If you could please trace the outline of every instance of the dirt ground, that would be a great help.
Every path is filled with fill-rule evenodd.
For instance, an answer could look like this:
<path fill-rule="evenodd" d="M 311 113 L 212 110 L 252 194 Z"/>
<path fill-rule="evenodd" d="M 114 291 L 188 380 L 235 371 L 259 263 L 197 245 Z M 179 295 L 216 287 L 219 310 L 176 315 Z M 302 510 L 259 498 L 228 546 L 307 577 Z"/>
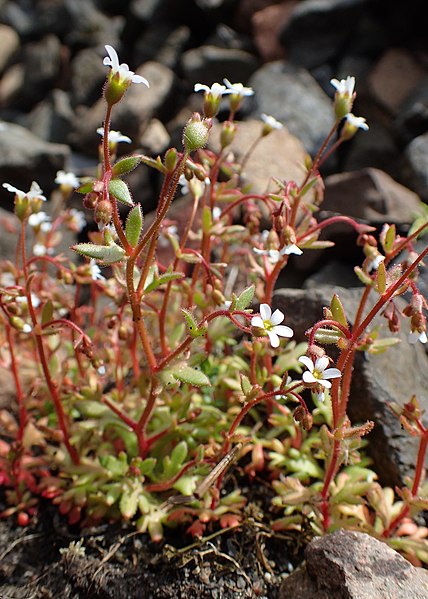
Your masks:
<path fill-rule="evenodd" d="M 228 599 L 261 598 L 276 599 L 281 582 L 302 558 L 303 544 L 301 537 L 274 534 L 262 523 L 251 517 L 239 529 L 223 531 L 211 530 L 201 542 L 176 531 L 159 544 L 151 542 L 147 535 L 137 534 L 135 530 L 107 525 L 91 530 L 70 530 L 52 506 L 47 505 L 42 510 L 38 521 L 25 528 L 17 528 L 11 520 L 0 521 L 0 599 L 131 599 L 135 598 L 172 599 Z M 74 550 L 69 545 L 78 543 Z"/>

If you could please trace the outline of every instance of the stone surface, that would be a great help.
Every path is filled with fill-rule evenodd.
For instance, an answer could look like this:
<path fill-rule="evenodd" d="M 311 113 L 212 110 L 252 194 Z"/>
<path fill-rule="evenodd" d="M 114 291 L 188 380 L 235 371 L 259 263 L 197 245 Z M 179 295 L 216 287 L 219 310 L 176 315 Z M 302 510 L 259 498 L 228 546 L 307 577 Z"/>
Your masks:
<path fill-rule="evenodd" d="M 306 70 L 281 61 L 275 61 L 261 67 L 250 79 L 249 84 L 255 90 L 255 106 L 251 114 L 254 117 L 259 117 L 262 112 L 273 116 L 284 124 L 292 134 L 299 138 L 308 152 L 313 155 L 317 152 L 330 130 L 334 121 L 332 103 L 313 78 Z"/>
<path fill-rule="evenodd" d="M 417 137 L 406 147 L 405 154 L 406 161 L 407 161 L 405 170 L 407 183 L 412 186 L 424 201 L 428 201 L 428 132 Z"/>
<path fill-rule="evenodd" d="M 0 24 L 0 75 L 8 63 L 18 49 L 19 45 L 19 38 L 17 34 L 14 29 L 5 25 Z"/>
<path fill-rule="evenodd" d="M 54 187 L 54 179 L 58 170 L 64 169 L 70 152 L 68 147 L 62 144 L 54 144 L 45 142 L 21 126 L 4 122 L 0 134 L 0 184 L 7 182 L 25 191 L 29 189 L 32 181 L 36 180 L 46 193 Z M 8 193 L 10 199 L 12 204 L 13 196 Z"/>
<path fill-rule="evenodd" d="M 428 410 L 428 360 L 422 344 L 410 345 L 407 340 L 409 331 L 409 323 L 403 318 L 402 329 L 397 335 L 401 342 L 383 354 L 375 355 L 358 352 L 348 408 L 352 423 L 361 423 L 372 419 L 375 423 L 375 427 L 368 437 L 369 441 L 368 450 L 374 462 L 374 469 L 378 473 L 381 483 L 389 486 L 402 485 L 405 477 L 412 474 L 416 462 L 417 448 L 417 440 L 402 430 L 398 419 L 387 405 L 393 402 L 403 405 L 415 393 L 424 409 Z M 297 342 L 305 340 L 305 333 L 314 323 L 322 318 L 322 308 L 329 305 L 334 292 L 338 294 L 344 306 L 348 321 L 352 323 L 357 310 L 362 289 L 344 289 L 339 283 L 335 285 L 321 285 L 307 290 L 295 289 L 278 289 L 274 296 L 274 306 L 279 308 L 287 315 L 292 315 L 292 325 Z M 387 328 L 386 320 L 379 316 L 376 321 L 381 328 L 381 333 L 386 337 L 392 337 Z M 403 308 L 403 301 L 398 298 L 397 302 L 398 310 Z"/>
<path fill-rule="evenodd" d="M 426 77 L 408 97 L 402 105 L 401 109 L 396 118 L 394 123 L 400 136 L 406 144 L 414 138 L 428 131 L 428 77 Z"/>
<path fill-rule="evenodd" d="M 253 193 L 265 192 L 269 187 L 273 176 L 284 180 L 290 180 L 301 181 L 304 176 L 302 165 L 306 154 L 302 143 L 285 128 L 281 130 L 276 130 L 260 141 L 251 154 L 243 170 L 243 177 L 251 184 Z M 229 148 L 239 159 L 243 159 L 248 149 L 260 135 L 262 124 L 260 120 L 249 120 L 240 123 L 235 139 Z M 210 146 L 218 150 L 221 125 L 216 125 L 213 129 L 210 141 Z"/>
<path fill-rule="evenodd" d="M 427 76 L 427 70 L 421 63 L 420 59 L 408 50 L 401 48 L 389 48 L 381 57 L 374 66 L 368 77 L 368 82 L 370 90 L 376 100 L 394 115 L 398 114 L 402 105 L 412 92 L 418 88 Z"/>
<path fill-rule="evenodd" d="M 333 61 L 339 57 L 341 51 L 349 44 L 358 22 L 362 18 L 367 0 L 308 0 L 297 4 L 286 26 L 281 33 L 280 39 L 286 48 L 288 59 L 297 64 L 311 69 L 331 60 Z M 309 38 L 312 43 L 306 43 Z"/>
<path fill-rule="evenodd" d="M 255 44 L 264 62 L 268 62 L 280 59 L 285 57 L 285 50 L 279 39 L 279 33 L 284 27 L 297 3 L 297 0 L 286 0 L 277 4 L 273 4 L 262 9 L 254 13 L 251 20 Z"/>
<path fill-rule="evenodd" d="M 251 75 L 256 69 L 258 65 L 258 60 L 248 52 L 238 49 L 222 48 L 210 45 L 207 45 L 186 51 L 182 56 L 181 66 L 186 77 L 192 86 L 196 83 L 203 83 L 209 85 L 215 82 L 222 82 L 223 78 L 228 78 L 232 83 L 239 82 L 246 83 Z"/>
<path fill-rule="evenodd" d="M 70 101 L 69 95 L 61 89 L 55 89 L 27 115 L 22 119 L 20 124 L 27 127 L 31 132 L 47 142 L 62 143 L 67 140 L 71 130 L 74 116 Z"/>
<path fill-rule="evenodd" d="M 313 540 L 305 549 L 306 563 L 287 578 L 282 585 L 279 594 L 280 599 L 425 599 L 428 595 L 428 573 L 420 568 L 414 567 L 395 551 L 382 542 L 364 533 L 342 530 Z"/>

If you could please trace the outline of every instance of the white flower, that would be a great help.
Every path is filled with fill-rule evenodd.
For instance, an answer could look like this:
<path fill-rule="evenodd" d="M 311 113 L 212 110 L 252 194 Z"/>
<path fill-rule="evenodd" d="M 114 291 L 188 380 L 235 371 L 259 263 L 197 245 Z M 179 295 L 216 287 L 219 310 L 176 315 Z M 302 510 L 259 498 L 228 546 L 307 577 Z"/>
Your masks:
<path fill-rule="evenodd" d="M 295 244 L 288 244 L 288 245 L 281 249 L 280 251 L 281 255 L 291 255 L 289 254 L 302 255 L 303 251 Z"/>
<path fill-rule="evenodd" d="M 198 83 L 194 85 L 194 91 L 196 92 L 203 91 L 211 95 L 212 99 L 217 100 L 222 97 L 223 94 L 233 93 L 231 90 L 226 88 L 227 87 L 218 83 L 213 83 L 211 87 L 207 85 Z"/>
<path fill-rule="evenodd" d="M 8 183 L 3 183 L 3 187 L 9 191 L 16 194 L 21 201 L 27 196 L 28 200 L 39 199 L 46 202 L 46 197 L 42 195 L 42 191 L 40 187 L 37 182 L 33 181 L 30 188 L 29 192 L 24 192 L 11 185 Z"/>
<path fill-rule="evenodd" d="M 228 79 L 224 78 L 223 80 L 225 84 L 229 91 L 228 92 L 242 97 L 247 96 L 251 96 L 254 94 L 254 90 L 252 88 L 243 86 L 243 84 L 241 83 L 236 83 L 232 84 Z"/>
<path fill-rule="evenodd" d="M 328 357 L 324 356 L 317 359 L 315 363 L 307 356 L 303 356 L 298 359 L 309 369 L 304 372 L 302 378 L 305 383 L 317 383 L 328 389 L 331 388 L 331 382 L 327 379 L 332 379 L 341 377 L 341 373 L 339 369 L 335 368 L 327 368 L 329 361 Z"/>
<path fill-rule="evenodd" d="M 411 332 L 410 331 L 408 338 L 408 342 L 411 344 L 415 344 L 419 340 L 422 344 L 426 344 L 428 340 L 426 333 L 426 331 L 424 331 L 420 332 L 416 330 Z"/>
<path fill-rule="evenodd" d="M 221 310 L 229 310 L 232 303 L 233 302 L 229 300 L 225 300 L 218 308 Z"/>
<path fill-rule="evenodd" d="M 80 186 L 79 180 L 74 173 L 70 172 L 66 172 L 62 170 L 58 170 L 56 174 L 55 182 L 56 184 L 76 189 Z"/>
<path fill-rule="evenodd" d="M 271 129 L 275 129 L 279 130 L 283 129 L 283 124 L 270 115 L 266 115 L 265 113 L 262 113 L 261 116 L 262 121 Z"/>
<path fill-rule="evenodd" d="M 254 316 L 251 321 L 251 325 L 256 328 L 263 329 L 268 336 L 272 347 L 277 348 L 279 345 L 279 336 L 289 338 L 293 336 L 293 331 L 290 327 L 279 324 L 284 320 L 284 315 L 280 310 L 276 309 L 273 314 L 269 304 L 260 304 L 260 316 Z"/>
<path fill-rule="evenodd" d="M 41 301 L 36 294 L 32 293 L 31 294 L 31 298 L 33 307 L 36 308 L 40 305 Z M 26 306 L 28 303 L 27 297 L 25 296 L 18 296 L 15 301 L 18 303 Z"/>
<path fill-rule="evenodd" d="M 339 80 L 335 79 L 331 79 L 330 83 L 336 89 L 338 94 L 347 96 L 351 97 L 354 93 L 355 81 L 355 77 L 349 76 L 345 79 Z"/>
<path fill-rule="evenodd" d="M 73 226 L 76 231 L 80 232 L 86 225 L 86 220 L 84 212 L 80 211 L 76 209 L 73 208 L 69 210 L 69 212 L 70 217 L 69 224 Z"/>
<path fill-rule="evenodd" d="M 184 175 L 185 174 L 182 174 L 179 179 L 179 183 L 181 187 L 181 191 L 183 195 L 187 195 L 185 194 L 189 193 L 189 186 L 188 184 L 189 182 Z"/>
<path fill-rule="evenodd" d="M 50 224 L 50 218 L 47 214 L 46 212 L 40 211 L 41 212 L 31 214 L 28 218 L 28 223 L 31 227 L 35 228 L 40 227 L 43 223 L 48 224 Z"/>
<path fill-rule="evenodd" d="M 379 253 L 370 260 L 367 264 L 367 271 L 370 272 L 374 269 L 376 271 L 381 263 L 385 260 L 385 256 L 384 256 Z"/>
<path fill-rule="evenodd" d="M 212 208 L 212 217 L 214 221 L 218 221 L 221 215 L 222 211 L 222 210 L 220 207 L 216 206 Z"/>
<path fill-rule="evenodd" d="M 51 252 L 48 252 L 48 250 L 45 245 L 40 243 L 36 243 L 33 247 L 33 254 L 36 256 L 43 256 Z"/>
<path fill-rule="evenodd" d="M 99 267 L 96 263 L 95 259 L 91 259 L 89 265 L 89 269 L 91 278 L 95 281 L 96 280 L 105 280 L 105 278 L 101 273 L 101 271 Z"/>
<path fill-rule="evenodd" d="M 357 117 L 351 113 L 348 113 L 345 118 L 347 122 L 351 127 L 360 128 L 365 131 L 369 130 L 369 127 L 364 117 Z"/>
<path fill-rule="evenodd" d="M 24 324 L 22 328 L 22 332 L 26 333 L 30 333 L 32 330 L 32 329 L 31 325 L 30 325 L 26 323 L 27 324 Z"/>
<path fill-rule="evenodd" d="M 119 61 L 117 53 L 113 47 L 109 45 L 105 45 L 105 48 L 108 54 L 108 57 L 104 57 L 103 64 L 111 67 L 112 71 L 111 75 L 113 78 L 116 74 L 118 75 L 119 83 L 128 85 L 132 83 L 143 83 L 149 88 L 149 83 L 144 77 L 137 75 L 132 71 L 131 71 L 126 63 L 119 64 Z"/>
<path fill-rule="evenodd" d="M 120 142 L 130 143 L 133 141 L 127 136 L 122 134 L 120 131 L 110 130 L 108 135 L 108 139 L 109 143 L 114 144 L 116 144 Z M 104 129 L 105 128 L 101 127 L 97 129 L 97 133 L 103 137 L 104 135 Z"/>

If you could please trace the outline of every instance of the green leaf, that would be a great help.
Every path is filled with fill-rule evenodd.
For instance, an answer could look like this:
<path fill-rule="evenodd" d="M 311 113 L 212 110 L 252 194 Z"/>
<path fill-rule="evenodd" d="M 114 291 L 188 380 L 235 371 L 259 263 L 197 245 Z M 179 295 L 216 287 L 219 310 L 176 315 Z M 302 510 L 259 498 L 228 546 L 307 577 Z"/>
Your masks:
<path fill-rule="evenodd" d="M 241 389 L 244 395 L 246 396 L 252 391 L 253 387 L 253 386 L 250 381 L 250 380 L 246 375 L 240 374 L 241 384 Z"/>
<path fill-rule="evenodd" d="M 75 404 L 80 414 L 87 418 L 99 418 L 109 412 L 109 408 L 102 403 L 96 401 L 88 400 L 82 400 Z"/>
<path fill-rule="evenodd" d="M 143 224 L 143 217 L 141 207 L 138 203 L 129 213 L 126 222 L 125 230 L 125 234 L 128 241 L 132 247 L 137 246 L 140 236 Z"/>
<path fill-rule="evenodd" d="M 83 184 L 76 190 L 78 193 L 85 194 L 92 192 L 94 188 L 94 185 L 98 182 L 97 180 L 93 180 Z"/>
<path fill-rule="evenodd" d="M 377 269 L 376 276 L 376 288 L 377 292 L 381 295 L 386 291 L 386 268 L 383 260 L 379 265 Z"/>
<path fill-rule="evenodd" d="M 348 323 L 346 317 L 344 307 L 337 294 L 334 294 L 330 305 L 330 309 L 332 313 L 334 320 L 346 327 L 348 327 Z"/>
<path fill-rule="evenodd" d="M 197 387 L 206 386 L 211 386 L 210 380 L 208 378 L 203 372 L 197 369 L 192 368 L 188 366 L 180 364 L 173 367 L 169 371 L 173 376 L 176 379 L 182 382 L 190 384 Z"/>
<path fill-rule="evenodd" d="M 116 244 L 113 244 L 108 246 L 98 245 L 90 243 L 82 243 L 72 246 L 73 250 L 84 256 L 95 259 L 107 264 L 110 264 L 121 261 L 125 255 L 125 250 Z"/>
<path fill-rule="evenodd" d="M 128 187 L 126 183 L 120 179 L 112 179 L 109 184 L 109 191 L 111 195 L 112 195 L 119 201 L 130 207 L 134 206 L 133 200 Z"/>
<path fill-rule="evenodd" d="M 187 443 L 183 440 L 176 445 L 173 450 L 171 454 L 171 463 L 175 470 L 177 472 L 183 463 L 187 456 L 188 452 Z"/>
<path fill-rule="evenodd" d="M 204 327 L 199 328 L 195 318 L 191 311 L 183 308 L 182 311 L 186 321 L 190 336 L 193 338 L 199 337 L 204 335 L 207 329 Z"/>
<path fill-rule="evenodd" d="M 53 304 L 51 300 L 48 300 L 43 307 L 42 314 L 42 325 L 46 325 L 48 323 L 52 320 L 53 312 Z"/>
<path fill-rule="evenodd" d="M 120 499 L 119 506 L 120 511 L 122 515 L 125 519 L 130 519 L 136 514 L 138 506 L 139 491 L 135 489 L 125 489 Z"/>
<path fill-rule="evenodd" d="M 354 271 L 357 276 L 361 282 L 365 285 L 373 286 L 373 281 L 370 276 L 366 273 L 359 267 L 357 266 L 358 267 L 354 267 Z"/>
<path fill-rule="evenodd" d="M 143 290 L 147 293 L 154 290 L 158 288 L 162 285 L 174 280 L 182 279 L 185 275 L 181 272 L 169 271 L 171 272 L 166 272 L 156 277 L 156 275 L 150 284 Z"/>
<path fill-rule="evenodd" d="M 242 292 L 236 300 L 235 305 L 235 310 L 245 310 L 251 303 L 253 299 L 255 292 L 255 285 L 251 285 L 251 286 L 243 290 Z"/>
<path fill-rule="evenodd" d="M 117 162 L 115 164 L 112 169 L 112 177 L 114 178 L 122 176 L 130 172 L 136 168 L 142 161 L 142 157 L 138 155 L 130 156 L 123 158 Z"/>
<path fill-rule="evenodd" d="M 383 237 L 383 247 L 385 254 L 388 254 L 393 248 L 394 243 L 396 236 L 396 228 L 394 224 L 388 226 L 385 236 L 381 236 L 381 241 Z"/>
<path fill-rule="evenodd" d="M 212 223 L 211 212 L 210 208 L 206 205 L 203 209 L 202 214 L 202 231 L 206 234 L 208 234 L 211 228 Z"/>
<path fill-rule="evenodd" d="M 157 170 L 164 174 L 168 172 L 167 168 L 162 164 L 162 160 L 159 156 L 155 159 L 157 160 L 151 158 L 147 156 L 141 155 L 141 162 L 142 162 L 148 166 Z"/>
<path fill-rule="evenodd" d="M 319 328 L 316 332 L 315 336 L 315 340 L 320 343 L 325 344 L 336 344 L 339 339 L 343 338 L 343 334 L 340 330 L 336 329 Z"/>

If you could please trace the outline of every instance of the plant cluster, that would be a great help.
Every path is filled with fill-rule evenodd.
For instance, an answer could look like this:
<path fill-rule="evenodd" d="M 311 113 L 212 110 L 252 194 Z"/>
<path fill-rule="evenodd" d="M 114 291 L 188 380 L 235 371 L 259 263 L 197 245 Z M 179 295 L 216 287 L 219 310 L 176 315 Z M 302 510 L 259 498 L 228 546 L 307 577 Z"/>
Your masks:
<path fill-rule="evenodd" d="M 251 88 L 229 82 L 194 86 L 204 94 L 202 114 L 194 113 L 183 129 L 183 149 L 170 148 L 162 159 L 136 154 L 116 159 L 118 142 L 130 140 L 110 128 L 115 107 L 131 84 L 150 84 L 119 61 L 116 50 L 106 45 L 108 74 L 103 93 L 106 105 L 97 178 L 80 181 L 71 173 L 57 173 L 58 190 L 45 213 L 43 192 L 35 181 L 27 193 L 5 183 L 4 187 L 14 194 L 17 237 L 17 262 L 3 262 L 0 283 L 0 365 L 12 374 L 16 392 L 16 410 L 1 410 L 0 481 L 5 486 L 7 503 L 2 516 L 15 515 L 24 526 L 37 511 L 40 497 L 51 499 L 72 524 L 90 525 L 102 521 L 130 521 L 159 541 L 166 526 L 185 525 L 191 534 L 202 536 L 216 525 L 225 528 L 242 525 L 248 513 L 241 482 L 259 477 L 272 489 L 272 529 L 301 531 L 308 528 L 318 534 L 341 527 L 363 530 L 387 541 L 415 563 L 428 562 L 428 530 L 415 524 L 414 515 L 427 507 L 423 468 L 428 436 L 416 396 L 395 409 L 407 431 L 420 438 L 414 480 L 397 492 L 379 485 L 361 446 L 374 423 L 352 424 L 346 414 L 356 351 L 378 354 L 397 340 L 381 336 L 373 318 L 382 313 L 391 333 L 408 326 L 410 342 L 426 342 L 426 301 L 417 289 L 418 269 L 428 250 L 416 254 L 413 243 L 428 225 L 423 214 L 404 238 L 386 224 L 377 239 L 372 228 L 343 215 L 317 221 L 323 189 L 319 168 L 328 156 L 361 129 L 368 129 L 364 118 L 352 115 L 355 79 L 333 80 L 335 124 L 317 155 L 306 163 L 302 182 L 275 180 L 273 192 L 254 194 L 241 177 L 248 154 L 240 162 L 229 150 L 239 125 L 234 117 Z M 274 287 L 290 256 L 331 246 L 331 242 L 319 239 L 322 231 L 338 221 L 352 226 L 366 259 L 354 270 L 365 287 L 352 325 L 337 294 L 307 334 L 307 344 L 293 341 L 293 316 L 272 308 Z M 135 202 L 124 178 L 132 169 L 145 166 L 161 172 L 163 180 L 156 211 L 145 222 L 141 205 Z M 76 187 L 99 229 L 72 249 L 86 260 L 79 263 L 57 249 L 63 230 L 82 231 L 87 215 L 68 206 Z M 168 210 L 181 187 L 188 195 L 186 221 L 180 233 Z M 219 151 L 207 145 L 222 98 L 229 101 L 230 117 L 220 125 Z M 252 147 L 282 124 L 263 114 L 259 137 Z M 401 313 L 394 299 L 407 292 L 410 299 Z M 240 478 L 224 479 L 239 459 Z M 335 364 L 323 346 L 337 347 Z M 377 299 L 370 309 L 367 302 L 373 293 Z"/>

